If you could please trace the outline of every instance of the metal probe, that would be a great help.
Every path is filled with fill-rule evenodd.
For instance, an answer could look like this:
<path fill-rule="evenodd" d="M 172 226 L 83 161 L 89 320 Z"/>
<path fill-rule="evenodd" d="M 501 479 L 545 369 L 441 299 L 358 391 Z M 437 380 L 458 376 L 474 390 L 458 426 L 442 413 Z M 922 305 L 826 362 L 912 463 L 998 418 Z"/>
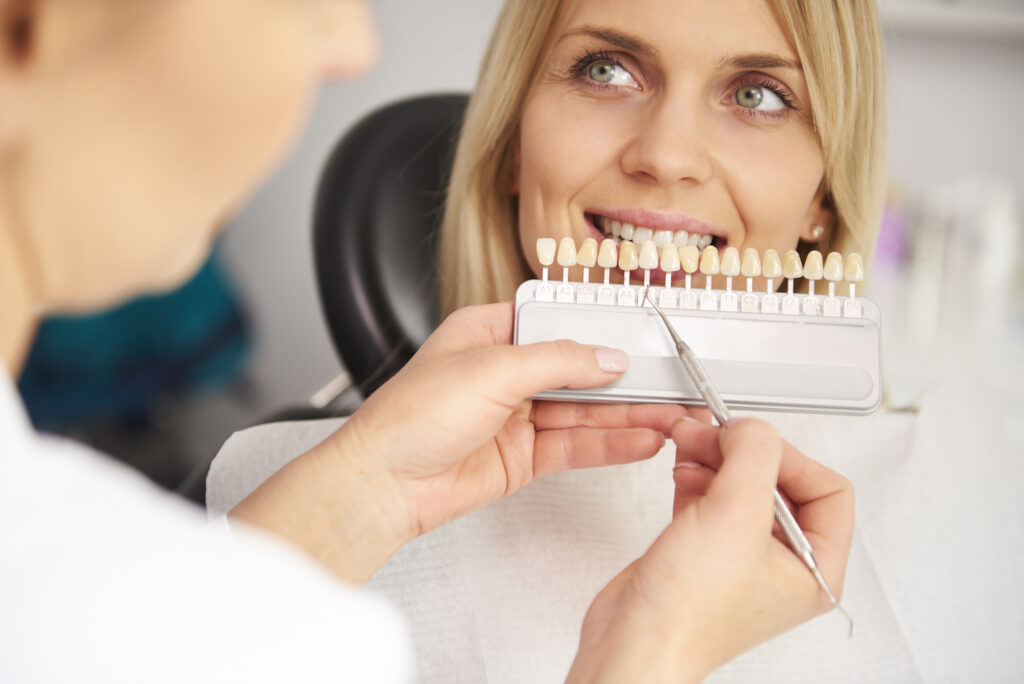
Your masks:
<path fill-rule="evenodd" d="M 724 425 L 730 420 L 731 414 L 698 357 L 679 335 L 663 312 L 649 296 L 649 286 L 644 291 L 644 297 L 662 319 L 675 345 L 679 359 L 696 386 L 698 391 L 709 409 L 720 425 Z M 777 489 L 774 494 L 774 516 L 784 533 L 793 551 L 809 569 L 834 606 L 849 622 L 849 637 L 853 636 L 853 619 L 842 607 L 831 591 L 818 566 L 810 544 Z"/>

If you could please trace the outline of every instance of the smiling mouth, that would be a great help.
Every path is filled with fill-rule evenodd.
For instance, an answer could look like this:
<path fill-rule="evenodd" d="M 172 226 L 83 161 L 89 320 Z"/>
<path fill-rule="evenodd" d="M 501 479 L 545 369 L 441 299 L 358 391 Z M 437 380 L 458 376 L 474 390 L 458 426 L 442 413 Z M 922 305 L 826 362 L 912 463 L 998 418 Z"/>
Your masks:
<path fill-rule="evenodd" d="M 673 244 L 678 247 L 689 245 L 694 245 L 702 252 L 708 245 L 714 245 L 719 249 L 723 249 L 726 244 L 726 238 L 719 236 L 705 233 L 691 232 L 684 230 L 655 230 L 647 227 L 619 221 L 597 214 L 588 213 L 586 216 L 590 223 L 607 238 L 613 240 L 617 245 L 627 241 L 631 241 L 638 245 L 648 240 L 653 240 L 659 249 L 668 244 Z"/>

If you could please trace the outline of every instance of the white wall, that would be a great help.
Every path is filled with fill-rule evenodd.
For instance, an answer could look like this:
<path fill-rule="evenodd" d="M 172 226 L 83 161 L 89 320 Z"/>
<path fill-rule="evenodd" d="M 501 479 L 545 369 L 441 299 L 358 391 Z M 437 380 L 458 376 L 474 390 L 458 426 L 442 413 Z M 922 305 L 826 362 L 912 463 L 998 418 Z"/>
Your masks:
<path fill-rule="evenodd" d="M 374 3 L 381 37 L 382 58 L 376 71 L 360 82 L 326 88 L 307 133 L 287 163 L 235 220 L 225 240 L 228 262 L 254 313 L 258 342 L 253 374 L 268 394 L 259 403 L 259 411 L 296 402 L 334 375 L 339 368 L 320 317 L 311 260 L 310 215 L 315 184 L 322 161 L 337 136 L 364 113 L 381 104 L 412 93 L 469 89 L 501 0 L 386 0 Z M 970 175 L 1009 176 L 1024 197 L 1024 137 L 1021 132 L 1024 92 L 1024 41 L 1020 36 L 999 38 L 952 29 L 937 33 L 910 20 L 887 32 L 890 82 L 890 175 L 915 191 Z M 1024 13 L 1024 0 L 999 1 L 1005 13 Z"/>

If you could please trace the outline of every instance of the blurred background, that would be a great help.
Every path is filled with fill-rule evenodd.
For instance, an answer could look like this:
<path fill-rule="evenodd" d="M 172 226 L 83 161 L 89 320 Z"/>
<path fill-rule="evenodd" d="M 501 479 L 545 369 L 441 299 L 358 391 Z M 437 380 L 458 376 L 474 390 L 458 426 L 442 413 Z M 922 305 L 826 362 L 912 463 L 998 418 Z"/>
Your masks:
<path fill-rule="evenodd" d="M 213 258 L 194 281 L 175 293 L 140 301 L 91 319 L 57 319 L 46 322 L 19 385 L 38 427 L 75 436 L 136 465 L 159 483 L 201 501 L 207 463 L 232 432 L 262 421 L 286 408 L 307 404 L 312 394 L 342 372 L 321 317 L 313 273 L 310 219 L 316 183 L 324 159 L 342 132 L 373 108 L 415 93 L 469 91 L 502 0 L 390 0 L 374 4 L 383 53 L 377 69 L 363 81 L 325 87 L 298 147 L 254 199 L 231 220 Z M 893 408 L 913 410 L 915 401 L 931 387 L 953 375 L 991 387 L 1020 408 L 1009 428 L 1016 444 L 1024 443 L 1024 226 L 1024 131 L 1024 0 L 880 0 L 888 53 L 889 101 L 889 199 L 868 293 L 882 308 L 887 403 Z"/>

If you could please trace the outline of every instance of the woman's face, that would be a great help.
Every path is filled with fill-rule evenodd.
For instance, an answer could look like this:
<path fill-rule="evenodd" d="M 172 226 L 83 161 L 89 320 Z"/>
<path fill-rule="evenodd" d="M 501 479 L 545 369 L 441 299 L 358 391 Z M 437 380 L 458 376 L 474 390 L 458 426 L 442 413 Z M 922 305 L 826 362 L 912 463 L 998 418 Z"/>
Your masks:
<path fill-rule="evenodd" d="M 612 234 L 612 220 L 658 231 L 687 232 L 689 241 L 711 242 L 720 247 L 793 249 L 799 237 L 810 238 L 813 225 L 830 225 L 830 214 L 820 206 L 824 161 L 813 127 L 807 86 L 794 48 L 787 41 L 768 0 L 635 0 L 629 3 L 607 0 L 566 1 L 553 27 L 548 57 L 541 65 L 523 110 L 517 172 L 521 245 L 535 272 L 539 271 L 535 245 L 538 237 L 606 238 Z"/>
<path fill-rule="evenodd" d="M 19 151 L 11 170 L 20 186 L 17 209 L 39 261 L 41 291 L 63 308 L 90 308 L 137 292 L 174 285 L 190 274 L 207 254 L 217 228 L 269 172 L 286 151 L 303 122 L 317 83 L 325 78 L 349 76 L 365 70 L 375 58 L 376 40 L 368 7 L 364 0 L 161 0 L 141 2 L 114 0 L 77 0 L 73 2 L 41 2 L 31 19 L 32 45 L 23 62 L 25 107 L 31 114 L 22 137 L 9 144 Z"/>

